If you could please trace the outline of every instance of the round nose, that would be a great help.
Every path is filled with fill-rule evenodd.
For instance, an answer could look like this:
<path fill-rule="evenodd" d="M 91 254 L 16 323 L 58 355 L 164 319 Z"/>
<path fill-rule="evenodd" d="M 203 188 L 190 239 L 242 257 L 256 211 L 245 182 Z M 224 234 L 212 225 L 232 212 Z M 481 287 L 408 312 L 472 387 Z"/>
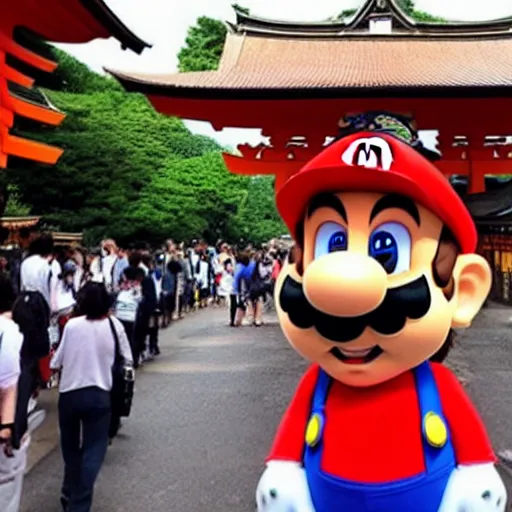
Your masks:
<path fill-rule="evenodd" d="M 336 252 L 320 258 L 312 262 L 305 270 L 303 281 L 304 293 L 312 305 L 323 312 L 337 316 L 359 316 L 374 310 L 381 303 L 385 296 L 387 288 L 387 274 L 380 264 L 372 258 L 363 255 L 346 252 Z"/>

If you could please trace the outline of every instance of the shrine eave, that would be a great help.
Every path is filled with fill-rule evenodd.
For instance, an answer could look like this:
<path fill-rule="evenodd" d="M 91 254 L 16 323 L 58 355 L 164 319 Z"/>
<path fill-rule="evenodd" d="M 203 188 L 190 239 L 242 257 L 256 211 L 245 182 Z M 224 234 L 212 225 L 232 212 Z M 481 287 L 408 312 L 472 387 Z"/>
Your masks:
<path fill-rule="evenodd" d="M 32 216 L 27 216 L 23 217 L 0 217 L 0 227 L 8 229 L 12 231 L 17 230 L 24 228 L 32 227 L 38 224 L 40 220 L 40 217 Z"/>
<path fill-rule="evenodd" d="M 115 38 L 119 41 L 124 49 L 128 48 L 140 55 L 145 48 L 151 48 L 152 45 L 144 41 L 131 31 L 106 4 L 104 0 L 79 0 L 82 6 Z"/>
<path fill-rule="evenodd" d="M 60 246 L 67 245 L 73 245 L 82 243 L 83 237 L 83 233 L 79 233 L 57 232 L 51 232 L 55 244 Z"/>
<path fill-rule="evenodd" d="M 303 100 L 383 98 L 457 98 L 462 99 L 499 97 L 512 98 L 512 84 L 508 85 L 440 86 L 354 87 L 272 87 L 267 88 L 203 87 L 182 86 L 162 83 L 139 81 L 112 70 L 106 70 L 116 78 L 127 92 L 135 92 L 142 93 L 148 96 L 156 96 L 169 99 L 176 98 L 188 98 L 204 100 L 287 100 L 296 99 Z"/>

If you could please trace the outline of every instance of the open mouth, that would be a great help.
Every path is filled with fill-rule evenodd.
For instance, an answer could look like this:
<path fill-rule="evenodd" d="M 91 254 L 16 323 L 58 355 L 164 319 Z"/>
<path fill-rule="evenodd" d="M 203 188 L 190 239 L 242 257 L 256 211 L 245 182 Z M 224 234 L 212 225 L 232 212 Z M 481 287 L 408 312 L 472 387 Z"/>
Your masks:
<path fill-rule="evenodd" d="M 383 350 L 377 345 L 367 349 L 342 349 L 338 347 L 333 347 L 330 351 L 331 354 L 339 360 L 346 364 L 366 364 L 371 362 L 383 353 Z"/>

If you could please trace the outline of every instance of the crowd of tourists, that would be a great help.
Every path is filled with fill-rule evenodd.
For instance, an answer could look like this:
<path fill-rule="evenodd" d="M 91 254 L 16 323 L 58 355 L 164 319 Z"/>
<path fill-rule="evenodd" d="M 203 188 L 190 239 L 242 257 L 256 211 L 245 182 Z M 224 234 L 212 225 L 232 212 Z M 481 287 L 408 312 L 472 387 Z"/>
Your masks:
<path fill-rule="evenodd" d="M 37 396 L 41 389 L 59 383 L 59 428 L 64 471 L 60 500 L 64 511 L 90 511 L 94 485 L 109 445 L 118 433 L 122 417 L 129 415 L 135 370 L 160 355 L 159 332 L 191 312 L 208 307 L 225 306 L 229 326 L 261 325 L 264 306 L 271 304 L 273 288 L 287 251 L 272 242 L 259 249 L 249 246 L 240 250 L 223 241 L 212 247 L 200 240 L 192 241 L 189 247 L 169 240 L 164 247 L 153 251 L 146 248 L 120 248 L 113 239 L 104 240 L 98 249 L 87 250 L 81 247 L 56 247 L 50 235 L 36 234 L 30 236 L 17 258 L 2 258 L 0 272 L 0 440 L 3 449 L 0 453 L 0 511 L 18 512 L 30 433 L 38 422 Z"/>

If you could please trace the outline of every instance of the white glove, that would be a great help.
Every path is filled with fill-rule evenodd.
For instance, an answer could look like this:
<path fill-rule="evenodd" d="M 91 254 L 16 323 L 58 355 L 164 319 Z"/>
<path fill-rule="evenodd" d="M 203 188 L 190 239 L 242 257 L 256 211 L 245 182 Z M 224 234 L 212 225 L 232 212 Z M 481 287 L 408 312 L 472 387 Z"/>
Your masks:
<path fill-rule="evenodd" d="M 441 505 L 438 512 L 504 512 L 507 500 L 507 495 L 505 487 L 498 472 L 493 464 L 478 464 L 480 465 L 459 466 L 452 472 L 445 491 Z"/>
<path fill-rule="evenodd" d="M 256 493 L 257 508 L 258 512 L 316 512 L 311 500 L 310 493 L 304 468 L 299 463 L 286 461 L 270 461 L 259 482 Z"/>

